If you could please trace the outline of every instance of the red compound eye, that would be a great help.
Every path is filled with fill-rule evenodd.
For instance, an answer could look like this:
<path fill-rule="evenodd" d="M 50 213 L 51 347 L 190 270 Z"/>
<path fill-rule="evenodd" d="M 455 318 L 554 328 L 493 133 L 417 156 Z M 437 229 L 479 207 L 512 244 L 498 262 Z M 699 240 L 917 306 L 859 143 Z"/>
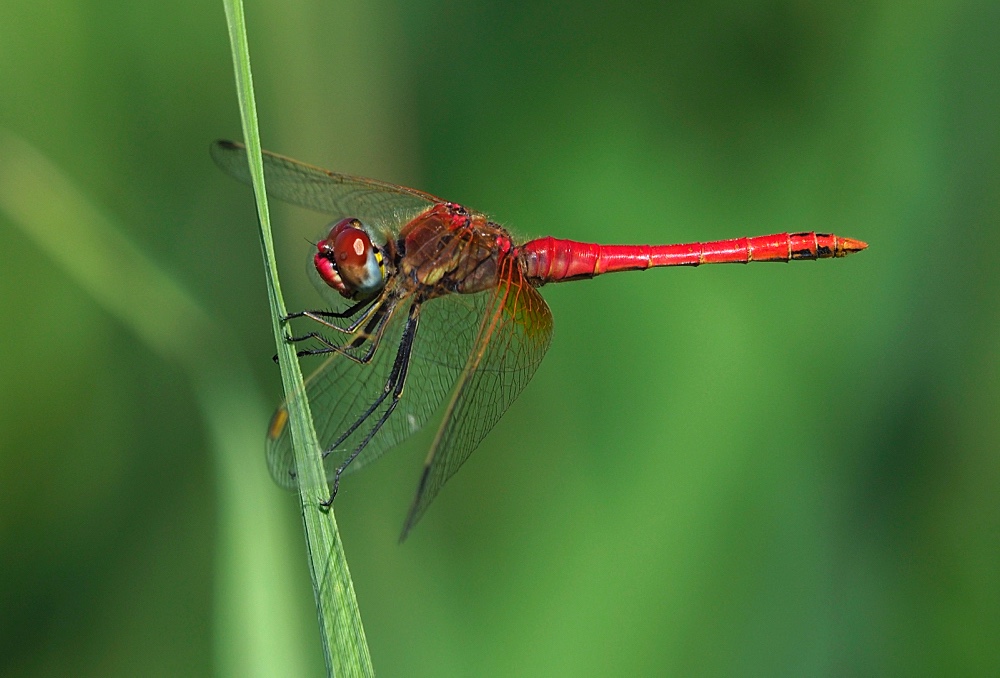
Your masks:
<path fill-rule="evenodd" d="M 372 250 L 372 244 L 367 234 L 361 229 L 354 227 L 346 227 L 334 236 L 333 249 L 336 264 L 343 276 L 354 277 L 347 273 L 348 269 L 356 270 L 360 267 L 364 267 Z"/>
<path fill-rule="evenodd" d="M 317 245 L 318 251 L 314 258 L 316 269 L 325 283 L 346 297 L 351 298 L 358 292 L 366 293 L 381 286 L 383 282 L 382 271 L 379 258 L 369 236 L 361 227 L 361 222 L 353 217 L 339 221 L 330 231 L 328 237 Z"/>

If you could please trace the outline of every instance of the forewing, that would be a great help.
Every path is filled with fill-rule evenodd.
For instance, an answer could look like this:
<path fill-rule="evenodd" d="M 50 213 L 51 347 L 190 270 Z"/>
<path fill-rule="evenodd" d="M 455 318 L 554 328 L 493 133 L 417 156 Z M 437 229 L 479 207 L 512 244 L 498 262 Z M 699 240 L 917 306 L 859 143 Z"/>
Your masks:
<path fill-rule="evenodd" d="M 444 201 L 426 193 L 386 182 L 341 174 L 305 164 L 283 156 L 264 151 L 263 156 L 266 189 L 268 194 L 280 200 L 331 215 L 338 218 L 354 217 L 379 230 L 397 232 L 401 226 L 434 204 Z M 217 141 L 211 145 L 211 155 L 218 166 L 229 175 L 246 184 L 251 184 L 246 151 L 242 144 L 229 141 Z"/>
<path fill-rule="evenodd" d="M 513 259 L 506 259 L 501 272 L 501 282 L 493 294 L 485 293 L 478 295 L 487 300 L 466 361 L 453 392 L 434 442 L 426 460 L 416 494 L 401 535 L 403 541 L 448 479 L 456 472 L 508 408 L 534 374 L 549 345 L 552 331 L 552 315 L 546 303 L 537 290 L 525 281 Z"/>

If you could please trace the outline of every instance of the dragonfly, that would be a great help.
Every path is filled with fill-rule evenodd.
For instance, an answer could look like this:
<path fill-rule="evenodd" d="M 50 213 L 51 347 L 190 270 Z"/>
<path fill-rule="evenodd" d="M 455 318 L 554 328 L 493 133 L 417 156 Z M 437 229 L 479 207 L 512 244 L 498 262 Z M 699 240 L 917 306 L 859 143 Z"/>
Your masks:
<path fill-rule="evenodd" d="M 442 407 L 444 412 L 427 456 L 399 539 L 403 541 L 448 480 L 455 474 L 529 382 L 550 345 L 554 319 L 538 288 L 548 283 L 588 279 L 606 273 L 664 267 L 727 263 L 780 262 L 844 257 L 868 247 L 863 241 L 817 232 L 784 233 L 700 243 L 665 245 L 606 245 L 546 237 L 520 242 L 486 214 L 411 188 L 324 170 L 280 155 L 263 152 L 265 187 L 271 197 L 333 216 L 310 253 L 309 275 L 331 309 L 295 312 L 282 320 L 308 323 L 308 332 L 285 339 L 302 347 L 297 356 L 319 361 L 305 382 L 305 395 L 310 405 L 330 487 L 329 507 L 337 494 L 342 476 L 363 468 L 425 426 Z M 270 474 L 280 486 L 296 488 L 295 465 L 289 439 L 287 402 L 276 410 L 267 430 L 267 457 Z M 246 148 L 238 142 L 218 141 L 211 146 L 211 155 L 222 170 L 243 183 L 250 183 Z"/>

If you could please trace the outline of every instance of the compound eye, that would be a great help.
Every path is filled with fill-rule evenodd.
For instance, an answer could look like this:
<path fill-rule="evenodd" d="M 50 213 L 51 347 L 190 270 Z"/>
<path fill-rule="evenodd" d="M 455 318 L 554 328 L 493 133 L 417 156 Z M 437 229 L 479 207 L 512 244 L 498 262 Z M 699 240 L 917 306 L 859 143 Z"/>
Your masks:
<path fill-rule="evenodd" d="M 315 264 L 321 278 L 330 286 L 346 297 L 369 296 L 382 288 L 385 282 L 385 272 L 381 253 L 373 243 L 357 218 L 348 218 L 336 223 L 330 231 L 328 237 L 317 245 L 318 250 L 314 258 Z"/>
<path fill-rule="evenodd" d="M 373 246 L 369 237 L 363 230 L 355 227 L 342 228 L 334 238 L 333 248 L 336 264 L 341 271 L 342 276 L 347 275 L 347 271 L 356 272 L 364 268 L 370 255 L 373 251 Z"/>

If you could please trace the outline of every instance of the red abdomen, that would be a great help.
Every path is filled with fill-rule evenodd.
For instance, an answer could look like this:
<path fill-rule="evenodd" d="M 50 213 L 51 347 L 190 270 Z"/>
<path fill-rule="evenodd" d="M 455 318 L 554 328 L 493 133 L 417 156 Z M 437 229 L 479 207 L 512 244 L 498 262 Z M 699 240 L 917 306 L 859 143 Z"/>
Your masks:
<path fill-rule="evenodd" d="M 593 277 L 604 273 L 679 265 L 694 266 L 718 263 L 746 263 L 762 261 L 784 261 L 841 257 L 866 248 L 866 244 L 860 241 L 824 233 L 806 232 L 791 234 L 787 233 L 700 243 L 669 245 L 604 245 L 545 237 L 525 243 L 517 252 L 526 276 L 536 284 Z"/>

